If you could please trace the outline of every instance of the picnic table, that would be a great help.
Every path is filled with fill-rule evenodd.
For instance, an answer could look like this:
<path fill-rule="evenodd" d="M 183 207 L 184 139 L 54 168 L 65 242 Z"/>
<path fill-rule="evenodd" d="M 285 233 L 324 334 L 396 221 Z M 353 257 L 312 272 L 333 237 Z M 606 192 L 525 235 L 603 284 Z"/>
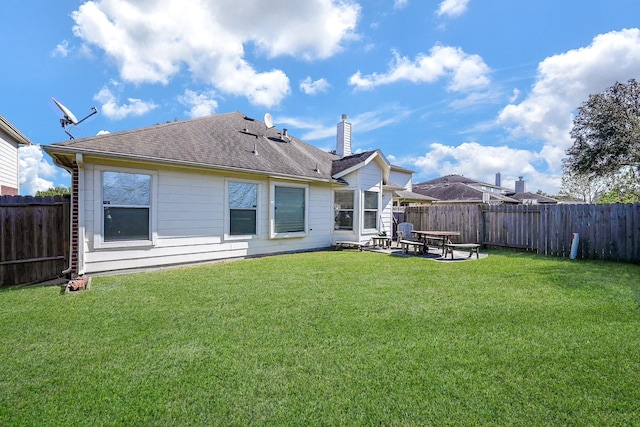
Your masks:
<path fill-rule="evenodd" d="M 427 242 L 429 240 L 438 242 L 438 246 L 442 248 L 442 256 L 445 256 L 446 252 L 446 245 L 451 243 L 451 237 L 462 235 L 459 231 L 444 231 L 422 230 L 413 230 L 413 234 L 417 236 L 424 245 L 426 250 L 427 246 Z"/>

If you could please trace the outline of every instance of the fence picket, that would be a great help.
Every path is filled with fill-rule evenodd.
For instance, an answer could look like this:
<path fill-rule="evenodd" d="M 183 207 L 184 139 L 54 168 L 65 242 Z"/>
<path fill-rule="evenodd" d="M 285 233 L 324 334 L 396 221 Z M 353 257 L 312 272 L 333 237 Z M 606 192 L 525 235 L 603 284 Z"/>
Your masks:
<path fill-rule="evenodd" d="M 16 196 L 1 196 L 0 201 L 0 286 L 39 282 L 58 277 L 62 271 L 68 266 L 68 259 L 70 214 L 69 210 L 70 198 L 62 196 L 44 197 Z"/>
<path fill-rule="evenodd" d="M 437 205 L 408 208 L 406 214 L 412 223 L 426 230 L 453 230 L 460 231 L 459 242 L 477 242 L 485 245 L 535 251 L 540 254 L 562 257 L 569 257 L 574 232 L 580 235 L 577 258 L 617 260 L 640 263 L 640 204 L 595 205 L 590 204 L 564 205 L 559 205 Z"/>

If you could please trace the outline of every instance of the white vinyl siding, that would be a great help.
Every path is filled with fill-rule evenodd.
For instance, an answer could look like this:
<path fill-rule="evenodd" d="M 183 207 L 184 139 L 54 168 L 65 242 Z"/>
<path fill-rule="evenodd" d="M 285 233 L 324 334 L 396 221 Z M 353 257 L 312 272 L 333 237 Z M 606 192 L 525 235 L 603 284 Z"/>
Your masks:
<path fill-rule="evenodd" d="M 153 172 L 157 187 L 152 193 L 152 217 L 156 220 L 154 245 L 110 248 L 100 241 L 100 215 L 95 215 L 102 210 L 100 183 L 96 185 L 95 180 L 100 181 L 100 170 L 122 170 L 135 173 L 151 173 L 146 166 L 121 168 L 94 164 L 86 158 L 79 189 L 84 200 L 83 221 L 79 228 L 84 229 L 84 247 L 82 271 L 86 274 L 99 272 L 204 262 L 276 253 L 321 249 L 332 245 L 332 190 L 329 184 L 302 184 L 306 194 L 305 211 L 306 232 L 272 236 L 270 230 L 270 199 L 268 195 L 272 182 L 266 178 L 258 180 L 255 175 L 241 174 L 230 176 L 210 171 L 192 170 L 165 167 Z M 228 181 L 251 182 L 258 184 L 257 234 L 253 236 L 228 236 L 226 226 L 228 215 L 226 188 Z M 297 187 L 288 182 L 276 184 Z"/>
<path fill-rule="evenodd" d="M 16 189 L 19 189 L 18 162 L 18 149 L 17 144 L 4 139 L 4 135 L 0 132 L 0 185 Z"/>

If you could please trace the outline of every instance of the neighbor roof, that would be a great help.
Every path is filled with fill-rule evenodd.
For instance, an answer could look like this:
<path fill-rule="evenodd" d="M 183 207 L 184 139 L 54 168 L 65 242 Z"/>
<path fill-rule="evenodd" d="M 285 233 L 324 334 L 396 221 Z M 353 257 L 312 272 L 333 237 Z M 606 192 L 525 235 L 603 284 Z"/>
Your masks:
<path fill-rule="evenodd" d="M 481 186 L 503 190 L 508 191 L 509 189 L 502 187 L 493 184 L 480 181 L 460 175 L 452 174 L 425 181 L 415 185 L 422 185 L 420 186 L 445 184 L 460 183 L 471 185 Z"/>
<path fill-rule="evenodd" d="M 413 189 L 414 192 L 436 198 L 440 202 L 476 203 L 483 203 L 483 194 L 489 194 L 489 200 L 494 202 L 498 201 L 508 203 L 519 203 L 519 201 L 508 197 L 499 193 L 488 191 L 483 191 L 468 184 L 459 182 L 454 182 L 447 184 L 425 185 L 424 183 L 414 184 Z"/>
<path fill-rule="evenodd" d="M 92 156 L 218 169 L 242 171 L 272 175 L 335 182 L 332 178 L 332 163 L 340 157 L 319 149 L 296 138 L 286 135 L 274 128 L 267 129 L 264 123 L 246 116 L 238 111 L 185 121 L 172 122 L 139 129 L 72 140 L 43 147 L 56 161 L 68 167 L 75 158 L 75 153 Z"/>
<path fill-rule="evenodd" d="M 531 200 L 537 200 L 541 204 L 557 204 L 558 200 L 543 195 L 526 192 L 521 192 L 519 193 L 508 193 L 507 196 L 517 200 L 522 201 L 526 199 Z"/>

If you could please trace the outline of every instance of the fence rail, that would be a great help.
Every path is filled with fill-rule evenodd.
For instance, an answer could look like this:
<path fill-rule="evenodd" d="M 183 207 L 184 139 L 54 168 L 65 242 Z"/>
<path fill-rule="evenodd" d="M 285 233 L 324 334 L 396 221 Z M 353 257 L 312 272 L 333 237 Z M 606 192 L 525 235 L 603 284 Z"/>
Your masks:
<path fill-rule="evenodd" d="M 68 256 L 70 225 L 70 198 L 66 196 L 33 197 L 27 196 L 1 196 L 0 201 L 0 286 L 40 282 L 58 277 L 63 270 L 68 267 Z"/>
<path fill-rule="evenodd" d="M 459 238 L 460 242 L 474 242 L 489 246 L 511 248 L 530 251 L 545 255 L 564 257 L 569 257 L 574 232 L 580 234 L 577 258 L 611 260 L 640 263 L 640 204 L 623 204 L 601 205 L 590 204 L 568 205 L 499 205 L 495 206 L 479 205 L 453 205 L 410 207 L 406 209 L 404 216 L 405 220 L 413 223 L 415 228 L 425 230 L 454 230 L 462 232 Z"/>

